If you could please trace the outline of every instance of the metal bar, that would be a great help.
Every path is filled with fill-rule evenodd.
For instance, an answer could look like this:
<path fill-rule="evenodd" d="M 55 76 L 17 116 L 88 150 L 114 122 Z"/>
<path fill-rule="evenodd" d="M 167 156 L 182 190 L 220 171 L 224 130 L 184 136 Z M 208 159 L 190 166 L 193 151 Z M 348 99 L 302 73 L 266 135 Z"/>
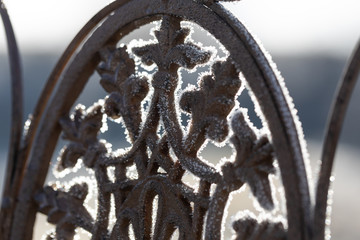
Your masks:
<path fill-rule="evenodd" d="M 109 4 L 105 7 L 91 19 L 88 22 L 75 37 L 64 52 L 48 79 L 46 84 L 40 96 L 34 111 L 31 123 L 29 127 L 27 135 L 24 138 L 21 160 L 30 165 L 32 164 L 29 158 L 30 153 L 33 146 L 34 140 L 38 131 L 37 131 L 45 110 L 61 75 L 77 49 L 81 45 L 88 35 L 99 23 L 120 6 L 127 3 L 130 0 L 119 0 Z M 31 171 L 27 171 L 21 178 L 23 182 L 26 182 L 25 186 L 23 185 L 18 185 L 19 191 L 18 201 L 21 202 L 15 210 L 14 219 L 18 226 L 12 226 L 11 239 L 31 239 L 36 210 L 32 199 L 34 192 L 39 189 L 37 187 L 42 186 L 47 173 L 47 171 L 43 171 L 35 177 L 32 175 L 36 172 L 33 168 Z M 41 169 L 48 169 L 48 161 L 46 164 L 42 164 Z M 57 134 L 54 134 L 53 141 L 57 140 Z M 48 158 L 50 154 L 50 150 L 44 158 Z M 87 73 L 83 73 L 85 79 L 87 77 Z M 26 211 L 31 211 L 30 215 L 28 216 Z M 41 178 L 41 180 L 36 179 Z"/>
<path fill-rule="evenodd" d="M 23 95 L 22 76 L 21 61 L 15 37 L 11 22 L 4 3 L 0 0 L 0 14 L 3 22 L 7 40 L 8 51 L 11 75 L 12 108 L 11 109 L 11 129 L 9 145 L 8 160 L 7 167 L 5 175 L 4 188 L 1 207 L 0 224 L 0 235 L 2 239 L 6 239 L 9 232 L 13 214 L 13 210 L 15 206 L 16 191 L 13 187 L 17 180 L 17 171 L 23 171 L 24 166 L 19 166 L 19 157 L 21 149 L 21 140 L 23 129 Z"/>
<path fill-rule="evenodd" d="M 23 155 L 20 157 L 25 161 L 27 161 L 42 115 L 50 98 L 55 87 L 61 75 L 67 64 L 77 49 L 88 35 L 97 25 L 120 5 L 125 1 L 116 1 L 111 3 L 100 11 L 86 23 L 86 24 L 75 37 L 68 46 L 60 58 L 50 75 L 42 91 L 32 115 L 31 123 L 30 124 L 26 135 L 24 138 L 24 144 Z"/>
<path fill-rule="evenodd" d="M 325 231 L 326 210 L 327 208 L 328 192 L 330 185 L 330 180 L 334 158 L 343 123 L 352 93 L 360 73 L 360 41 L 359 41 L 348 63 L 341 81 L 338 87 L 337 93 L 333 103 L 329 118 L 322 154 L 322 161 L 317 185 L 316 196 L 316 201 L 314 213 L 314 228 L 315 234 L 314 239 L 324 239 Z"/>

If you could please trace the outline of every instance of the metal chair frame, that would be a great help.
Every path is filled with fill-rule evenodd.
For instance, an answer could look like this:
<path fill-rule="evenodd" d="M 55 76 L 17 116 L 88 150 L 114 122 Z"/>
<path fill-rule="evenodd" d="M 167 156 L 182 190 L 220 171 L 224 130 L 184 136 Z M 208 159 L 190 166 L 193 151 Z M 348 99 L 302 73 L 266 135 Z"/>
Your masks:
<path fill-rule="evenodd" d="M 19 52 L 6 8 L 2 2 L 0 10 L 7 36 L 12 80 L 12 122 L 9 155 L 0 215 L 0 239 L 31 239 L 37 212 L 44 213 L 55 227 L 55 231 L 47 235 L 47 239 L 73 239 L 79 227 L 90 233 L 92 239 L 130 239 L 132 230 L 135 239 L 171 239 L 177 229 L 179 239 L 221 239 L 224 211 L 231 193 L 248 184 L 255 199 L 266 213 L 274 208 L 273 186 L 269 177 L 278 171 L 282 182 L 287 213 L 283 222 L 270 219 L 259 220 L 248 215 L 238 219 L 233 224 L 236 239 L 324 239 L 328 191 L 335 152 L 346 110 L 360 70 L 360 45 L 358 44 L 346 68 L 335 97 L 324 143 L 321 166 L 317 183 L 315 202 L 311 200 L 305 160 L 306 152 L 301 128 L 281 76 L 268 56 L 238 19 L 222 7 L 221 1 L 207 0 L 117 0 L 105 7 L 83 27 L 66 49 L 51 73 L 29 121 L 23 125 L 22 84 Z M 57 172 L 73 168 L 82 158 L 82 167 L 92 171 L 96 184 L 97 212 L 94 217 L 84 203 L 91 183 L 78 181 L 67 188 L 45 182 L 51 160 L 60 135 L 68 142 L 58 157 Z M 120 152 L 112 150 L 107 141 L 98 137 L 106 119 L 120 119 L 127 132 L 131 147 Z M 215 53 L 191 40 L 191 29 L 184 26 L 183 21 L 197 24 L 217 39 L 227 52 L 226 58 L 218 59 Z M 228 142 L 236 153 L 228 160 L 214 167 L 198 155 L 200 150 L 209 141 L 219 143 Z M 100 85 L 108 93 L 102 100 L 87 108 L 81 105 L 73 106 L 93 72 L 100 74 Z M 235 99 L 245 88 L 253 94 L 253 99 L 263 123 L 263 129 L 255 128 Z M 127 46 L 118 45 L 122 38 L 137 29 L 155 21 L 161 22 L 154 32 L 154 40 Z M 179 91 L 181 78 L 179 69 L 191 69 L 208 64 L 212 71 L 200 76 L 197 86 Z M 182 180 L 186 172 L 198 178 L 198 186 L 190 186 Z M 141 75 L 139 69 L 148 66 L 156 66 L 149 76 Z M 181 123 L 180 114 L 186 114 L 190 119 L 185 128 Z M 113 206 L 116 219 L 111 227 L 109 216 Z M 129 176 L 129 167 L 136 168 L 136 176 Z M 154 207 L 154 198 L 158 203 Z"/>

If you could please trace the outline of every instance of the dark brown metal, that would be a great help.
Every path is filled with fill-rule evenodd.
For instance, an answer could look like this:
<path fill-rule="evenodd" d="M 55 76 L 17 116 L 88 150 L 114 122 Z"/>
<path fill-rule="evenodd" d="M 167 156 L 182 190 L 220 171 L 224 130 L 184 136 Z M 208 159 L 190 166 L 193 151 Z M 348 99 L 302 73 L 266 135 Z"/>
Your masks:
<path fill-rule="evenodd" d="M 7 34 L 9 47 L 8 46 L 13 82 L 13 92 L 12 96 L 13 100 L 12 104 L 14 113 L 12 119 L 12 135 L 9 146 L 9 159 L 12 159 L 11 155 L 16 155 L 16 161 L 9 160 L 6 174 L 7 174 L 4 186 L 1 215 L 1 222 L 2 229 L 9 229 L 12 219 L 11 213 L 13 215 L 16 202 L 14 200 L 18 194 L 20 187 L 23 182 L 24 168 L 30 153 L 32 144 L 41 118 L 50 97 L 62 72 L 72 56 L 81 43 L 96 25 L 123 3 L 119 1 L 113 2 L 96 14 L 80 31 L 64 52 L 50 76 L 40 96 L 37 104 L 28 123 L 26 134 L 21 143 L 21 137 L 23 130 L 22 100 L 23 96 L 21 78 L 21 66 L 15 38 L 11 26 L 9 18 L 6 11 L 5 6 L 1 0 L 1 13 Z M 0 235 L 8 239 L 8 232 Z M 12 207 L 7 206 L 10 202 Z M 10 184 L 8 179 L 12 179 Z M 3 209 L 4 206 L 8 210 Z"/>
<path fill-rule="evenodd" d="M 314 239 L 320 240 L 325 238 L 325 221 L 328 217 L 326 213 L 328 196 L 328 192 L 331 184 L 331 177 L 333 164 L 338 142 L 345 117 L 347 108 L 349 104 L 352 93 L 360 73 L 360 41 L 359 41 L 352 54 L 345 69 L 341 82 L 339 84 L 330 113 L 328 118 L 329 120 L 326 132 L 323 148 L 321 166 L 318 179 L 316 193 L 316 199 L 314 215 L 315 234 Z"/>
<path fill-rule="evenodd" d="M 14 210 L 16 206 L 16 197 L 18 194 L 18 189 L 19 181 L 18 176 L 20 172 L 23 172 L 25 165 L 20 159 L 21 151 L 21 140 L 23 129 L 23 98 L 22 75 L 21 61 L 17 44 L 11 22 L 4 3 L 0 0 L 0 14 L 4 25 L 7 41 L 9 59 L 11 75 L 11 90 L 12 94 L 11 115 L 11 129 L 8 156 L 7 166 L 5 174 L 5 179 L 1 202 L 0 227 L 0 236 L 8 238 L 10 231 L 11 222 L 13 218 Z"/>
<path fill-rule="evenodd" d="M 305 155 L 301 130 L 280 75 L 246 28 L 216 1 L 201 0 L 118 0 L 103 9 L 88 22 L 67 48 L 52 72 L 39 99 L 21 149 L 15 147 L 21 163 L 13 176 L 16 181 L 13 197 L 18 203 L 9 210 L 1 210 L 1 218 L 7 221 L 1 238 L 31 240 L 37 211 L 47 215 L 49 222 L 55 225 L 55 229 L 46 239 L 73 239 L 77 228 L 82 228 L 91 234 L 91 239 L 171 239 L 176 230 L 180 239 L 221 239 L 224 213 L 230 194 L 247 184 L 263 211 L 271 211 L 274 207 L 274 196 L 269 176 L 279 170 L 285 194 L 287 215 L 284 223 L 268 219 L 259 220 L 250 215 L 242 217 L 233 223 L 236 239 L 323 239 L 327 190 L 319 191 L 315 208 L 311 205 L 307 175 L 304 160 Z M 66 186 L 57 183 L 47 186 L 45 181 L 58 139 L 61 134 L 67 143 L 58 157 L 57 172 L 67 171 L 79 164 L 93 173 L 94 182 L 78 181 Z M 183 26 L 181 22 L 190 22 L 201 26 L 220 42 L 229 54 L 224 59 L 217 59 L 213 52 L 192 41 L 189 28 Z M 106 119 L 120 120 L 127 131 L 130 149 L 113 149 L 105 139 L 98 139 Z M 228 143 L 236 152 L 231 158 L 215 167 L 199 156 L 199 150 L 207 141 Z M 78 105 L 71 114 L 72 107 L 95 70 L 100 76 L 100 85 L 108 95 L 89 107 Z M 244 110 L 238 110 L 237 97 L 245 87 L 252 93 L 254 104 L 259 106 L 264 127 L 258 130 L 253 127 Z M 122 38 L 136 29 L 155 21 L 160 21 L 160 26 L 154 30 L 154 41 L 118 46 Z M 192 69 L 200 65 L 209 65 L 210 72 L 201 75 L 196 86 L 179 91 L 180 69 Z M 320 180 L 329 183 L 333 155 L 327 149 L 338 140 L 328 136 L 325 147 Z M 97 201 L 96 216 L 92 216 L 85 202 L 91 183 L 95 184 Z M 358 74 L 359 66 L 351 63 L 343 89 L 353 88 L 354 74 Z M 198 178 L 198 186 L 190 186 L 182 180 L 185 172 Z M 139 68 L 150 64 L 157 68 L 145 77 L 139 73 Z M 187 114 L 190 120 L 185 128 L 180 122 L 180 113 Z M 110 214 L 114 206 L 116 221 L 110 226 Z M 336 123 L 342 124 L 345 108 L 341 108 L 341 117 Z M 129 167 L 136 169 L 136 176 L 129 176 Z M 359 50 L 355 54 L 355 63 L 359 64 Z M 340 90 L 340 97 L 349 90 Z M 130 237 L 130 229 L 135 233 Z"/>
<path fill-rule="evenodd" d="M 20 160 L 27 163 L 29 156 L 37 130 L 46 107 L 60 77 L 62 73 L 77 49 L 92 30 L 103 20 L 117 8 L 122 5 L 124 1 L 115 1 L 107 6 L 96 14 L 94 17 L 90 19 L 88 23 L 82 28 L 69 45 L 60 58 L 57 63 L 50 75 L 42 91 L 38 101 L 31 117 L 27 131 L 23 141 L 23 148 L 21 152 Z M 22 175 L 19 182 L 20 184 L 22 181 Z"/>
<path fill-rule="evenodd" d="M 229 51 L 234 62 L 233 69 L 242 69 L 251 86 L 260 103 L 267 107 L 263 109 L 274 137 L 275 149 L 281 168 L 291 169 L 289 173 L 282 173 L 286 179 L 284 188 L 293 201 L 288 201 L 289 235 L 300 239 L 307 235 L 307 230 L 302 228 L 309 225 L 307 218 L 310 207 L 306 179 L 306 175 L 301 168 L 302 156 L 295 126 L 290 120 L 292 115 L 287 106 L 285 97 L 277 93 L 282 91 L 274 73 L 250 36 L 240 23 L 236 22 L 217 4 L 204 5 L 191 1 L 178 2 L 174 1 L 158 1 L 150 2 L 126 1 L 112 16 L 111 15 L 84 45 L 67 69 L 62 82 L 48 107 L 47 113 L 43 116 L 44 122 L 33 146 L 37 151 L 32 153 L 22 189 L 19 198 L 20 203 L 15 215 L 17 224 L 13 229 L 13 239 L 27 239 L 33 228 L 30 224 L 34 222 L 36 204 L 32 201 L 33 196 L 44 182 L 51 155 L 60 133 L 59 122 L 69 110 L 73 102 L 81 91 L 86 81 L 103 55 L 100 50 L 114 44 L 123 36 L 135 28 L 164 16 L 162 28 L 156 37 L 161 45 L 150 45 L 143 48 L 133 49 L 134 53 L 142 57 L 145 63 L 152 61 L 158 65 L 158 71 L 153 77 L 152 84 L 155 90 L 148 115 L 138 139 L 134 141 L 132 149 L 127 154 L 104 159 L 104 162 L 115 164 L 120 177 L 124 177 L 124 166 L 135 161 L 140 179 L 150 173 L 154 174 L 157 165 L 155 155 L 148 160 L 145 154 L 147 144 L 155 153 L 157 139 L 151 136 L 156 130 L 160 116 L 167 134 L 159 140 L 159 150 L 170 144 L 179 161 L 169 161 L 168 153 L 164 152 L 163 165 L 169 168 L 169 178 L 179 182 L 185 169 L 211 184 L 223 185 L 222 174 L 196 157 L 196 151 L 207 136 L 216 141 L 221 141 L 226 135 L 227 124 L 218 113 L 207 119 L 193 115 L 194 124 L 204 129 L 199 131 L 190 127 L 189 143 L 193 137 L 194 147 L 182 147 L 183 133 L 175 115 L 174 94 L 176 87 L 178 66 L 193 68 L 194 64 L 206 62 L 209 54 L 192 44 L 181 43 L 188 33 L 179 26 L 179 19 L 166 20 L 169 14 L 179 16 L 198 23 L 218 38 Z M 100 223 L 95 223 L 94 238 L 106 235 L 109 192 L 104 192 L 103 183 L 111 190 L 116 186 L 127 186 L 130 181 L 120 182 L 111 188 L 102 167 L 95 164 L 99 186 L 100 198 L 104 210 L 98 213 Z M 116 93 L 111 93 L 107 99 L 105 107 L 107 113 L 129 116 L 132 121 L 126 124 L 127 127 L 132 126 L 129 132 L 136 130 L 136 122 L 131 114 L 127 114 L 121 107 L 113 108 L 115 102 L 119 104 L 125 100 Z M 130 221 L 134 228 L 143 229 L 146 237 L 149 233 L 149 222 L 140 223 L 140 228 L 131 220 L 121 220 L 118 226 L 129 226 Z M 208 232 L 219 232 L 213 238 L 219 238 L 220 229 L 214 229 L 211 221 L 207 221 L 208 231 L 205 236 L 213 236 Z M 140 205 L 147 206 L 158 193 L 148 195 Z M 165 232 L 156 233 L 162 236 L 169 236 L 177 225 L 172 224 Z M 96 162 L 97 148 L 91 147 L 93 153 L 89 153 L 92 160 Z M 259 81 L 266 80 L 272 88 L 264 89 Z M 230 64 L 230 58 L 227 63 L 218 63 L 213 66 L 214 74 L 219 71 L 217 65 Z M 124 192 L 115 193 L 119 203 L 124 197 Z M 220 113 L 229 107 L 213 107 L 206 111 L 218 109 Z M 294 159 L 295 166 L 287 168 L 288 159 Z M 254 185 L 255 195 L 260 188 L 268 185 Z M 140 183 L 133 182 L 128 185 L 142 188 Z M 81 149 L 74 146 L 68 149 L 75 149 L 77 154 L 81 154 Z M 211 81 L 204 80 L 204 92 Z M 226 193 L 221 193 L 220 201 L 226 200 Z M 180 227 L 180 235 L 185 235 L 184 229 L 192 229 Z M 103 85 L 108 92 L 111 88 L 103 81 Z M 189 208 L 189 202 L 182 207 L 184 211 Z M 176 33 L 172 41 L 166 37 Z M 187 191 L 186 195 L 195 197 L 193 193 Z M 100 66 L 104 71 L 112 71 L 111 67 L 107 69 Z M 184 108 L 190 108 L 184 99 Z M 124 11 L 134 13 L 131 15 L 124 14 Z M 217 99 L 217 92 L 211 93 Z M 123 231 L 121 227 L 114 232 Z M 141 10 L 136 6 L 145 6 Z M 268 104 L 274 102 L 277 107 Z M 43 142 L 47 142 L 45 150 Z M 202 95 L 201 91 L 195 95 Z M 202 101 L 209 101 L 205 97 Z M 132 134 L 136 138 L 137 132 Z M 186 234 L 195 234 L 191 231 Z M 156 56 L 156 51 L 161 54 Z M 266 97 L 269 92 L 274 92 Z M 121 207 L 116 210 L 121 212 Z M 196 217 L 202 222 L 201 217 Z M 293 186 L 299 186 L 298 190 Z M 291 207 L 298 205 L 303 207 Z M 216 228 L 222 225 L 216 224 Z M 284 120 L 279 121 L 277 117 Z"/>

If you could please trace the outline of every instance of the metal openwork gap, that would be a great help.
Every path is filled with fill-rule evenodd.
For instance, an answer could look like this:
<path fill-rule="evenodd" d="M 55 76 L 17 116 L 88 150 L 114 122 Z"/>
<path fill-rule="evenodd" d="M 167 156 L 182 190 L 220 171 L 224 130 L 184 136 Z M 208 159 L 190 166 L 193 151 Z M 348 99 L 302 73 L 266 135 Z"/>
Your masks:
<path fill-rule="evenodd" d="M 26 130 L 20 144 L 22 105 L 14 105 L 14 123 L 7 174 L 1 209 L 1 239 L 31 239 L 37 212 L 47 215 L 48 222 L 54 224 L 55 230 L 47 234 L 46 239 L 73 239 L 79 227 L 88 232 L 92 239 L 173 239 L 221 239 L 223 234 L 224 215 L 232 193 L 248 185 L 254 197 L 264 212 L 275 212 L 275 195 L 271 177 L 279 172 L 284 193 L 286 213 L 282 222 L 270 217 L 260 219 L 246 212 L 233 223 L 234 239 L 324 239 L 327 197 L 334 154 L 346 108 L 360 68 L 360 47 L 355 51 L 337 98 L 324 147 L 323 162 L 319 177 L 317 192 L 316 203 L 312 204 L 304 158 L 306 154 L 302 132 L 283 81 L 270 59 L 243 25 L 216 1 L 172 0 L 118 0 L 108 5 L 90 20 L 69 45 L 52 72 L 35 108 L 33 116 L 26 125 Z M 61 179 L 55 184 L 45 183 L 52 157 L 57 155 L 55 150 L 61 136 L 67 142 L 59 153 L 55 173 L 60 176 L 79 167 L 87 169 L 92 178 L 83 178 L 67 184 Z M 74 105 L 89 79 L 94 74 L 100 76 L 99 84 L 107 94 L 90 106 Z M 15 39 L 5 8 L 1 1 L 1 12 L 8 38 L 14 84 L 21 87 L 21 77 L 17 76 L 19 63 Z M 116 121 L 117 127 L 126 129 L 129 148 L 118 148 L 99 136 L 107 126 L 107 121 Z M 230 146 L 234 153 L 230 158 L 211 164 L 199 154 L 208 142 Z M 191 39 L 192 24 L 201 27 L 214 37 L 224 49 L 225 57 L 220 58 L 216 51 Z M 245 90 L 250 92 L 262 124 L 262 128 L 255 128 L 237 97 Z M 155 22 L 157 26 L 152 30 L 153 40 L 147 41 L 136 40 L 126 44 L 120 44 L 121 40 L 136 29 Z M 202 71 L 192 85 L 182 89 L 181 71 Z M 90 192 L 95 192 L 97 200 L 95 215 L 85 202 Z M 197 182 L 191 185 L 185 181 L 185 174 L 194 176 Z M 190 120 L 182 125 L 182 115 Z M 23 93 L 16 90 L 13 97 Z M 209 71 L 198 70 L 207 67 Z"/>

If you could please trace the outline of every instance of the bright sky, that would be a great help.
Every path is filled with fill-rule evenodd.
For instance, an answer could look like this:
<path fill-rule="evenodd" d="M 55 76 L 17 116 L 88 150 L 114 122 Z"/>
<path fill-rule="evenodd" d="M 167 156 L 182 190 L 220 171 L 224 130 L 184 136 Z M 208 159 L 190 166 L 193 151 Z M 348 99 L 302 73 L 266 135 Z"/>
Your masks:
<path fill-rule="evenodd" d="M 243 1 L 225 4 L 240 20 L 248 26 L 252 33 L 257 36 L 271 53 L 304 53 L 309 52 L 348 55 L 360 36 L 360 0 L 304 0 L 300 1 L 284 0 L 243 0 Z M 3 0 L 7 7 L 11 17 L 19 44 L 22 51 L 50 51 L 61 52 L 85 23 L 91 17 L 104 6 L 111 2 L 110 0 Z M 1 25 L 0 34 L 0 53 L 5 51 L 5 41 L 4 32 Z"/>

